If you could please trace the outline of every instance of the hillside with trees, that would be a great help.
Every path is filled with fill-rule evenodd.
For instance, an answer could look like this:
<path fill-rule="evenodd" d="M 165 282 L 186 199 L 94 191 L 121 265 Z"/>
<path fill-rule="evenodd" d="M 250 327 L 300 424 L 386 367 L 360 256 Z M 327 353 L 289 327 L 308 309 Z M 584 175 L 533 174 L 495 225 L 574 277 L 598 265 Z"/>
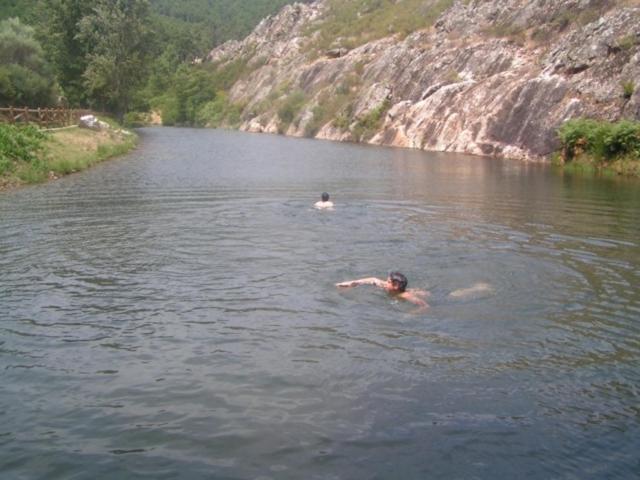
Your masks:
<path fill-rule="evenodd" d="M 193 62 L 218 44 L 230 39 L 243 38 L 264 17 L 275 12 L 292 0 L 188 0 L 177 2 L 166 0 L 98 0 L 91 2 L 80 0 L 0 0 L 0 60 L 0 106 L 36 106 L 45 107 L 60 104 L 76 107 L 88 107 L 122 116 L 131 110 L 146 111 L 159 107 L 167 112 L 167 123 L 187 124 L 195 121 L 194 105 L 213 99 L 217 88 L 217 81 L 208 81 L 206 69 L 193 67 Z"/>

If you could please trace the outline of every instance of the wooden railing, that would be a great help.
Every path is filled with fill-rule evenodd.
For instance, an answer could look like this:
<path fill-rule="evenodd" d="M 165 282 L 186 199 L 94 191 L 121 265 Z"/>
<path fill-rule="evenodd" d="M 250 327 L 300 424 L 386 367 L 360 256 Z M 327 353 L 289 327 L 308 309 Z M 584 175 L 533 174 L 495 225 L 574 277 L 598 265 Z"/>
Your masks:
<path fill-rule="evenodd" d="M 0 123 L 33 123 L 45 128 L 54 127 L 62 127 L 77 124 L 80 117 L 89 111 L 82 110 L 59 108 L 43 108 L 31 109 L 27 107 L 22 108 L 10 107 L 0 107 Z"/>

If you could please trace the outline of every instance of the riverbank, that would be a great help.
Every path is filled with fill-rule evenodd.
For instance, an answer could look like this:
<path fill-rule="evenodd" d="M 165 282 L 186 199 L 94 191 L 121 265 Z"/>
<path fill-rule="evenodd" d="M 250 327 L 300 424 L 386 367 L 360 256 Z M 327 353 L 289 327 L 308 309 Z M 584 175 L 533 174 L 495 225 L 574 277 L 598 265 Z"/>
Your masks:
<path fill-rule="evenodd" d="M 554 160 L 555 164 L 560 164 L 567 170 L 591 174 L 608 175 L 616 175 L 640 177 L 640 122 L 627 120 L 622 120 L 618 122 L 605 122 L 592 119 L 577 118 L 568 121 L 562 125 L 558 132 L 558 137 L 561 144 L 561 152 Z"/>
<path fill-rule="evenodd" d="M 12 131 L 10 152 L 7 156 L 3 151 L 3 167 L 0 171 L 0 191 L 29 184 L 39 183 L 84 170 L 103 160 L 126 153 L 136 146 L 138 137 L 133 132 L 113 126 L 103 130 L 92 130 L 75 126 L 61 129 L 36 132 L 34 128 L 24 137 Z M 23 137 L 23 141 L 16 141 L 18 137 Z"/>
<path fill-rule="evenodd" d="M 611 177 L 616 176 L 633 177 L 640 178 L 640 160 L 633 158 L 622 158 L 604 163 L 599 162 L 596 158 L 588 155 L 583 155 L 565 163 L 561 159 L 554 160 L 554 164 L 558 165 L 565 171 L 588 175 L 594 175 Z"/>

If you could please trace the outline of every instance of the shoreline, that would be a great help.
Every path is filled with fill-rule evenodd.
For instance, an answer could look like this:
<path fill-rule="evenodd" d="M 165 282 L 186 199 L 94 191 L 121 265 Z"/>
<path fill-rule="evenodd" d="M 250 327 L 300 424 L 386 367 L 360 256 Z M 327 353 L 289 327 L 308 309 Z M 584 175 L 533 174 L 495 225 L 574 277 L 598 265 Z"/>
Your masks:
<path fill-rule="evenodd" d="M 68 127 L 41 131 L 47 137 L 43 142 L 42 147 L 38 152 L 36 160 L 31 162 L 14 162 L 14 167 L 11 172 L 0 175 L 0 193 L 12 191 L 22 187 L 53 181 L 69 174 L 83 171 L 98 163 L 124 154 L 133 150 L 138 144 L 139 136 L 130 130 L 111 127 L 107 129 L 94 130 L 72 126 Z"/>
<path fill-rule="evenodd" d="M 318 140 L 366 146 L 396 149 L 404 149 L 423 152 L 442 154 L 453 154 L 464 155 L 481 158 L 513 161 L 526 165 L 543 165 L 559 167 L 565 172 L 579 174 L 596 178 L 598 177 L 640 179 L 640 159 L 634 159 L 627 156 L 614 159 L 604 163 L 598 163 L 593 157 L 583 156 L 574 160 L 563 162 L 558 160 L 561 153 L 561 149 L 536 159 L 505 155 L 488 155 L 454 150 L 448 151 L 427 149 L 408 146 L 402 146 L 364 141 L 358 141 L 347 139 L 338 139 L 299 135 L 265 131 L 258 131 L 222 125 L 213 127 L 209 126 L 203 127 L 188 126 L 172 128 L 206 128 L 227 130 L 255 134 L 262 134 L 305 139 Z"/>

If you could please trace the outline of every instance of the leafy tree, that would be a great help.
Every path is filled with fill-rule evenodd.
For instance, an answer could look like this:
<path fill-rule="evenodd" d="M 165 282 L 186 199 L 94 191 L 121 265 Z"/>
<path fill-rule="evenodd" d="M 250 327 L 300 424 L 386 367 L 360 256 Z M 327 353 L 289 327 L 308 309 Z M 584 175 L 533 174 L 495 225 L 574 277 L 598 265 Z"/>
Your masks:
<path fill-rule="evenodd" d="M 198 111 L 202 106 L 216 97 L 216 76 L 209 66 L 193 66 L 182 64 L 171 79 L 168 89 L 165 94 L 160 96 L 154 100 L 154 105 L 162 111 L 163 124 L 168 125 L 191 125 L 198 124 Z"/>
<path fill-rule="evenodd" d="M 87 56 L 89 52 L 89 45 L 78 36 L 80 29 L 80 20 L 91 12 L 90 3 L 83 0 L 45 0 L 43 5 L 46 19 L 43 23 L 43 36 L 46 40 L 44 46 L 52 62 L 59 82 L 69 103 L 74 106 L 78 106 L 84 103 L 86 99 L 83 74 L 87 68 Z"/>
<path fill-rule="evenodd" d="M 89 97 L 93 100 L 97 107 L 114 113 L 121 118 L 128 109 L 136 89 L 144 80 L 148 58 L 150 37 L 149 20 L 149 4 L 147 0 L 97 0 L 91 13 L 83 17 L 80 23 L 79 38 L 90 46 L 89 50 L 87 68 L 84 73 L 85 84 Z"/>
<path fill-rule="evenodd" d="M 0 21 L 0 105 L 9 105 L 39 107 L 49 106 L 55 103 L 57 99 L 57 90 L 52 69 L 45 59 L 43 49 L 35 37 L 35 32 L 33 28 L 23 24 L 16 18 Z"/>
<path fill-rule="evenodd" d="M 38 0 L 0 0 L 0 20 L 4 20 L 10 18 L 18 18 L 25 23 L 32 23 L 38 15 Z"/>

